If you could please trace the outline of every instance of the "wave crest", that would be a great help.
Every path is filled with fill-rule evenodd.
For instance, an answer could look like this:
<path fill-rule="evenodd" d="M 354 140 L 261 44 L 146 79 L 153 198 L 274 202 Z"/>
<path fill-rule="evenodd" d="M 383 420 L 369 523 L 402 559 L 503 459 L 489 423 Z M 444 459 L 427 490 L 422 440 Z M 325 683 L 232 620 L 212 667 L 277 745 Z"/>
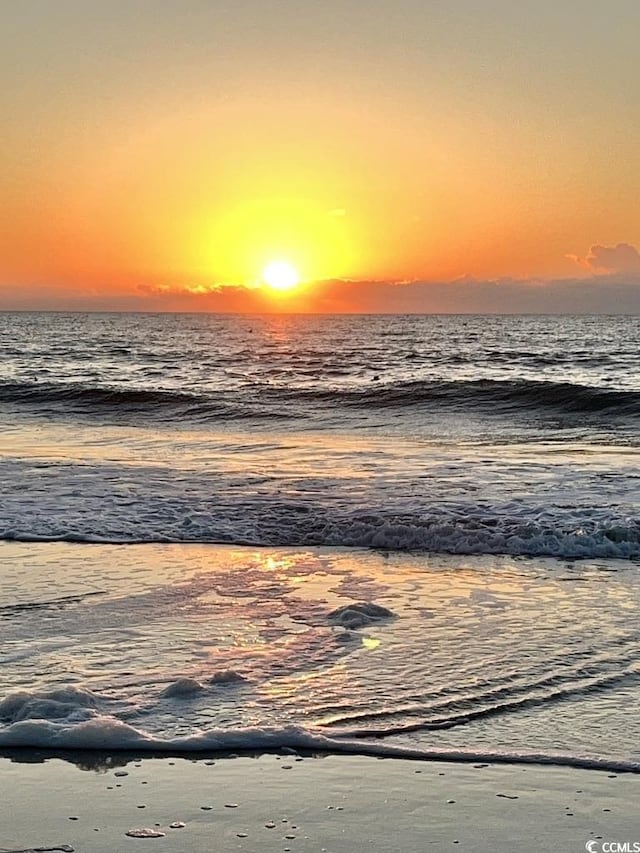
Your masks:
<path fill-rule="evenodd" d="M 0 384 L 0 402 L 33 408 L 48 408 L 102 414 L 107 410 L 117 416 L 126 415 L 164 414 L 195 419 L 287 418 L 310 416 L 314 407 L 364 407 L 368 409 L 409 408 L 414 407 L 435 410 L 479 410 L 496 413 L 519 411 L 562 414 L 605 415 L 609 418 L 640 415 L 640 391 L 620 390 L 561 382 L 530 380 L 501 380 L 479 379 L 450 381 L 420 380 L 385 383 L 373 382 L 365 386 L 347 387 L 294 387 L 252 383 L 244 387 L 219 390 L 186 392 L 177 390 L 140 388 L 98 387 L 74 384 L 4 382 Z M 291 403 L 299 403 L 293 412 Z"/>
<path fill-rule="evenodd" d="M 287 418 L 292 416 L 284 410 L 274 410 L 258 402 L 244 399 L 227 399 L 221 395 L 158 389 L 102 387 L 96 387 L 74 384 L 37 383 L 0 383 L 0 404 L 6 403 L 23 407 L 79 413 L 104 415 L 106 411 L 116 417 L 129 415 L 140 417 L 162 414 L 182 419 L 201 420 L 221 420 Z"/>
<path fill-rule="evenodd" d="M 530 380 L 499 380 L 479 379 L 451 381 L 421 380 L 379 385 L 370 388 L 337 391 L 325 390 L 308 393 L 319 400 L 356 405 L 391 407 L 431 406 L 449 408 L 472 408 L 546 410 L 570 413 L 603 413 L 626 416 L 640 413 L 640 391 L 612 390 L 605 388 L 561 382 Z"/>

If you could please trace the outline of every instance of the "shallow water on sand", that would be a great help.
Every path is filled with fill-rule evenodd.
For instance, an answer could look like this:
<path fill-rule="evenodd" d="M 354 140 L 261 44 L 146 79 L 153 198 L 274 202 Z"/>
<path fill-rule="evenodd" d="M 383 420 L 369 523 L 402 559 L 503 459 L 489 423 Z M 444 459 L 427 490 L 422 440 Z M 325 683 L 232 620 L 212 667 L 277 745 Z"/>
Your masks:
<path fill-rule="evenodd" d="M 395 743 L 416 750 L 470 750 L 521 757 L 537 752 L 640 763 L 640 725 L 634 710 L 640 698 L 640 575 L 634 562 L 572 562 L 504 557 L 439 557 L 338 550 L 253 549 L 188 545 L 101 546 L 96 545 L 4 543 L 0 548 L 1 745 L 178 748 L 258 748 L 316 735 L 368 744 L 368 750 Z M 355 607 L 358 602 L 374 603 L 390 611 Z"/>

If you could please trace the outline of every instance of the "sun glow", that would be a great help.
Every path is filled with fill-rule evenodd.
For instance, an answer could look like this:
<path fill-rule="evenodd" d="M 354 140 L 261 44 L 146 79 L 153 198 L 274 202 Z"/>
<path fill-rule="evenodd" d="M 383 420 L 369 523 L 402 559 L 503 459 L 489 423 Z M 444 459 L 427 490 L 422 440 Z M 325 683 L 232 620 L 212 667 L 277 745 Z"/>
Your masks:
<path fill-rule="evenodd" d="M 269 287 L 274 290 L 282 292 L 290 291 L 300 284 L 300 277 L 298 272 L 294 266 L 285 261 L 274 261 L 267 264 L 262 273 L 262 281 Z"/>
<path fill-rule="evenodd" d="M 261 289 L 265 295 L 297 297 L 308 283 L 339 278 L 350 278 L 358 255 L 349 217 L 333 215 L 335 192 L 330 199 L 317 201 L 305 199 L 272 197 L 249 200 L 230 199 L 217 210 L 203 208 L 184 224 L 185 265 L 191 272 L 192 276 L 236 286 Z"/>

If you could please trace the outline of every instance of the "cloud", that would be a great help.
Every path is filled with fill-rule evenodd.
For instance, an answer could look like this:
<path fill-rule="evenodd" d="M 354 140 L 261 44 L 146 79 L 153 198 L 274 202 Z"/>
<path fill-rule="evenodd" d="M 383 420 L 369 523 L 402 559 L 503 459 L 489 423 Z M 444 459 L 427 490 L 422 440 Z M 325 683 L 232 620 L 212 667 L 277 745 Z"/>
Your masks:
<path fill-rule="evenodd" d="M 640 276 L 640 253 L 633 245 L 626 243 L 620 243 L 614 246 L 593 245 L 585 258 L 573 255 L 567 256 L 584 268 L 595 274 L 616 274 Z"/>
<path fill-rule="evenodd" d="M 478 280 L 468 277 L 449 282 L 411 282 L 407 283 L 334 281 L 319 283 L 310 295 L 313 299 L 313 306 L 307 305 L 309 310 L 321 312 L 497 314 L 609 314 L 613 312 L 624 314 L 640 314 L 640 284 L 629 280 L 627 276 L 612 275 L 607 277 L 605 286 L 601 277 L 544 280 L 540 279 L 514 279 Z"/>
<path fill-rule="evenodd" d="M 453 281 L 364 281 L 330 280 L 313 283 L 302 291 L 284 299 L 264 289 L 193 282 L 173 285 L 142 283 L 116 293 L 108 287 L 68 288 L 58 285 L 19 287 L 0 286 L 0 310 L 19 310 L 129 311 L 255 313 L 287 311 L 310 313 L 356 313 L 565 314 L 640 314 L 640 277 L 619 273 L 553 280 L 505 278 L 485 281 L 468 276 Z"/>

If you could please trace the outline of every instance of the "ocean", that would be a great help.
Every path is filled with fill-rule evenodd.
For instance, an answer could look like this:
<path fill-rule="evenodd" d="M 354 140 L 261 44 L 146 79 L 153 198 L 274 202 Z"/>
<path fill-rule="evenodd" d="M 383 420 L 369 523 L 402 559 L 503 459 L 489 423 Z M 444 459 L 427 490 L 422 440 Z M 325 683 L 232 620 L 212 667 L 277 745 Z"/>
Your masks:
<path fill-rule="evenodd" d="M 0 313 L 0 539 L 0 747 L 190 750 L 294 748 L 564 763 L 640 770 L 640 724 L 634 712 L 640 698 L 640 381 L 636 317 L 211 315 Z"/>

